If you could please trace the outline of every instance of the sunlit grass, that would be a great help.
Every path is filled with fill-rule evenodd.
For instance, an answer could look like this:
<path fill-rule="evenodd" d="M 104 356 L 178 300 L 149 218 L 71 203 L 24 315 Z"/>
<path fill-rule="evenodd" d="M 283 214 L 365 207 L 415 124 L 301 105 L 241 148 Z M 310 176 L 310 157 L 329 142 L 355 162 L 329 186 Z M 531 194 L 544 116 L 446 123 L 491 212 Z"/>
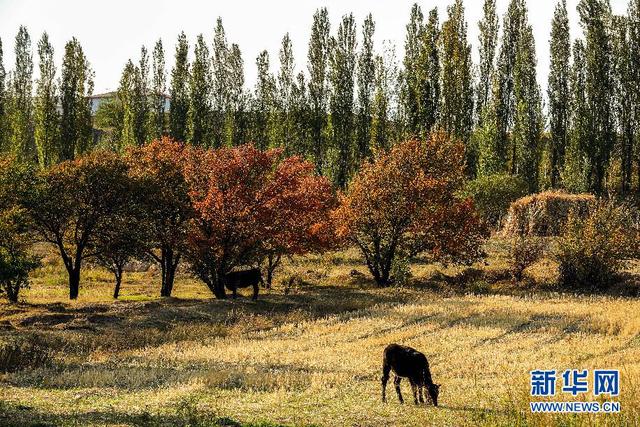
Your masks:
<path fill-rule="evenodd" d="M 513 425 L 637 425 L 640 409 L 640 300 L 605 296 L 574 296 L 548 292 L 534 294 L 515 285 L 500 296 L 495 289 L 512 286 L 507 281 L 462 287 L 454 281 L 465 269 L 415 263 L 413 286 L 377 290 L 364 274 L 355 250 L 289 261 L 276 280 L 276 288 L 254 303 L 245 297 L 235 301 L 214 301 L 204 286 L 183 273 L 176 284 L 174 300 L 158 300 L 159 276 L 152 271 L 126 275 L 121 301 L 114 303 L 111 297 L 112 277 L 102 269 L 87 270 L 78 302 L 67 303 L 63 271 L 53 262 L 36 274 L 33 287 L 23 294 L 30 305 L 0 306 L 0 340 L 36 338 L 50 347 L 55 357 L 50 365 L 0 375 L 0 411 L 16 423 L 140 425 L 212 424 L 225 422 L 336 426 Z M 621 413 L 616 415 L 532 415 L 529 410 L 529 371 L 533 369 L 608 368 L 621 368 Z M 442 384 L 439 408 L 398 404 L 392 385 L 388 389 L 389 403 L 379 402 L 382 348 L 393 341 L 421 349 L 429 358 L 435 382 Z M 475 266 L 498 274 L 505 262 L 499 244 L 492 252 L 487 266 Z M 553 272 L 543 269 L 544 262 L 527 273 L 539 281 L 552 280 Z M 293 274 L 300 278 L 300 284 L 286 293 L 279 283 Z M 403 392 L 410 403 L 410 388 L 404 383 Z M 557 399 L 574 400 L 570 395 L 558 394 Z M 490 294 L 471 292 L 477 286 Z M 595 400 L 589 393 L 577 399 Z M 440 278 L 453 278 L 451 286 Z"/>

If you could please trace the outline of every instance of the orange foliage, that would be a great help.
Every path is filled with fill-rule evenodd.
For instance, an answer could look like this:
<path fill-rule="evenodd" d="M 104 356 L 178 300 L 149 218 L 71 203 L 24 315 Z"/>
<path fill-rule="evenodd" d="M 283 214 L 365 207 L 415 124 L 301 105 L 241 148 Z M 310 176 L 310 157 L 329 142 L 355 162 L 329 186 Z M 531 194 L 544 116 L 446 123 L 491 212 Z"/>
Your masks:
<path fill-rule="evenodd" d="M 352 183 L 335 214 L 338 224 L 338 235 L 358 245 L 373 276 L 378 284 L 387 285 L 392 282 L 391 269 L 397 255 L 411 258 L 423 252 L 438 260 L 473 261 L 481 255 L 480 244 L 485 232 L 470 200 L 462 200 L 456 197 L 464 182 L 464 148 L 460 143 L 452 142 L 445 133 L 433 133 L 427 141 L 410 141 L 398 144 L 389 151 L 380 153 L 373 162 L 364 164 Z"/>
<path fill-rule="evenodd" d="M 218 297 L 225 297 L 223 276 L 236 266 L 258 262 L 266 256 L 278 257 L 284 254 L 300 254 L 324 246 L 328 241 L 323 224 L 327 219 L 329 210 L 333 207 L 333 197 L 328 181 L 315 175 L 313 165 L 297 157 L 282 159 L 282 150 L 261 151 L 249 144 L 237 147 L 208 150 L 193 148 L 189 150 L 185 167 L 185 175 L 190 186 L 190 194 L 196 215 L 189 233 L 190 259 L 195 272 Z"/>

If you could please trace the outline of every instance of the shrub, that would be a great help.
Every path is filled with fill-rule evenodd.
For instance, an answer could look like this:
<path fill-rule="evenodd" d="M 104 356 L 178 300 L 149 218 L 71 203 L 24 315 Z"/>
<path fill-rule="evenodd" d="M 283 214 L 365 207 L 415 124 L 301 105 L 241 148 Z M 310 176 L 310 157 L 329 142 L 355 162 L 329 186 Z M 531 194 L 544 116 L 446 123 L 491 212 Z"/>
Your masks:
<path fill-rule="evenodd" d="M 532 265 L 540 259 L 544 253 L 546 244 L 543 238 L 521 236 L 517 236 L 512 239 L 509 253 L 510 269 L 510 273 L 513 279 L 517 281 L 522 280 L 523 274 L 525 269 Z"/>
<path fill-rule="evenodd" d="M 628 259 L 640 257 L 640 231 L 636 212 L 624 205 L 615 205 L 609 202 L 598 205 L 588 217 L 582 218 L 573 214 L 569 218 L 565 232 L 559 240 L 556 254 L 556 258 L 559 264 L 559 285 L 570 288 L 581 288 L 602 289 L 611 284 Z"/>
<path fill-rule="evenodd" d="M 596 201 L 595 196 L 588 194 L 570 194 L 558 191 L 548 191 L 521 198 L 512 203 L 509 209 L 503 230 L 505 235 L 516 236 L 557 236 L 561 234 L 571 214 L 579 218 L 585 218 L 590 212 Z"/>
<path fill-rule="evenodd" d="M 39 265 L 39 260 L 30 253 L 30 246 L 29 231 L 30 225 L 26 214 L 18 205 L 18 195 L 29 189 L 31 172 L 28 166 L 21 165 L 8 158 L 0 158 L 0 294 L 6 294 L 7 299 L 13 303 L 17 302 L 20 290 L 29 286 L 29 273 Z"/>
<path fill-rule="evenodd" d="M 498 226 L 507 212 L 511 203 L 519 198 L 525 196 L 528 192 L 528 185 L 521 177 L 505 174 L 497 174 L 488 176 L 481 177 L 467 183 L 463 193 L 466 197 L 471 197 L 479 214 L 489 225 L 494 227 Z"/>

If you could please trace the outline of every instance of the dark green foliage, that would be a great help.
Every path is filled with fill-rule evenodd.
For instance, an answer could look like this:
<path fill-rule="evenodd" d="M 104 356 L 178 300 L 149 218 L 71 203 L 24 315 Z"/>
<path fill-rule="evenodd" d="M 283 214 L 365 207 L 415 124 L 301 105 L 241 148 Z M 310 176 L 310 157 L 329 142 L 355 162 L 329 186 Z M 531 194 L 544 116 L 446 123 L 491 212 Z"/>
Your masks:
<path fill-rule="evenodd" d="M 327 8 L 320 8 L 314 14 L 308 53 L 309 90 L 310 114 L 311 151 L 318 173 L 322 173 L 326 162 L 325 156 L 327 147 L 327 140 L 325 132 L 329 94 L 327 78 L 330 52 L 330 25 Z"/>
<path fill-rule="evenodd" d="M 613 107 L 612 54 L 611 35 L 608 29 L 611 11 L 608 0 L 581 0 L 577 7 L 585 37 L 585 100 L 587 108 L 586 115 L 586 140 L 584 144 L 584 151 L 588 160 L 588 168 L 587 175 L 589 188 L 592 192 L 601 193 L 604 189 L 606 169 L 609 163 L 615 139 Z"/>
<path fill-rule="evenodd" d="M 60 145 L 57 157 L 59 161 L 70 160 L 87 151 L 90 146 L 92 133 L 92 121 L 90 105 L 88 98 L 93 93 L 93 72 L 79 42 L 74 37 L 66 44 L 62 67 L 60 89 L 61 116 L 60 131 Z"/>
<path fill-rule="evenodd" d="M 152 68 L 153 72 L 152 81 L 152 91 L 151 96 L 152 108 L 151 110 L 152 118 L 151 137 L 158 139 L 165 135 L 166 129 L 165 104 L 166 78 L 164 51 L 161 38 L 155 44 L 152 58 L 153 64 Z"/>
<path fill-rule="evenodd" d="M 485 0 L 483 7 L 483 16 L 481 20 L 478 24 L 479 29 L 478 44 L 479 55 L 478 74 L 478 79 L 476 91 L 476 102 L 475 106 L 477 117 L 477 123 L 481 126 L 484 122 L 484 109 L 489 105 L 491 94 L 491 88 L 495 71 L 495 60 L 498 38 L 498 34 L 499 26 L 495 0 Z"/>
<path fill-rule="evenodd" d="M 563 168 L 565 152 L 568 144 L 569 132 L 570 98 L 569 84 L 570 74 L 570 61 L 571 45 L 566 0 L 560 0 L 556 6 L 552 23 L 550 42 L 550 58 L 551 62 L 547 89 L 549 109 L 549 123 L 551 143 L 550 161 L 551 173 L 551 187 L 557 187 L 560 182 L 560 173 Z"/>
<path fill-rule="evenodd" d="M 512 202 L 528 194 L 528 187 L 527 182 L 520 177 L 506 174 L 497 174 L 495 175 L 483 176 L 467 183 L 464 191 L 465 197 L 471 197 L 479 215 L 492 227 L 497 227 L 506 214 Z"/>
<path fill-rule="evenodd" d="M 186 141 L 187 137 L 187 129 L 189 102 L 189 73 L 188 52 L 189 48 L 186 36 L 183 31 L 179 36 L 175 56 L 175 64 L 171 74 L 171 86 L 170 93 L 171 97 L 170 114 L 170 126 L 169 133 L 172 138 L 178 141 Z"/>
<path fill-rule="evenodd" d="M 9 144 L 14 155 L 26 160 L 34 160 L 36 156 L 34 138 L 33 115 L 32 85 L 33 63 L 31 48 L 31 40 L 26 27 L 21 26 L 15 40 L 15 68 L 12 75 L 11 85 L 10 110 L 8 121 L 10 131 L 9 136 Z"/>
<path fill-rule="evenodd" d="M 337 36 L 331 39 L 330 75 L 331 91 L 330 107 L 332 136 L 333 162 L 333 181 L 336 186 L 343 188 L 347 185 L 354 167 L 353 157 L 354 153 L 354 134 L 353 130 L 354 116 L 354 72 L 356 64 L 356 27 L 354 18 L 351 14 L 344 16 L 338 30 Z"/>
<path fill-rule="evenodd" d="M 56 70 L 54 60 L 54 51 L 46 32 L 45 32 L 38 44 L 39 64 L 40 76 L 37 83 L 37 88 L 35 104 L 35 144 L 37 151 L 37 156 L 40 166 L 44 168 L 56 162 L 57 158 L 57 148 L 59 145 L 59 122 L 58 105 L 59 99 L 55 77 Z"/>
<path fill-rule="evenodd" d="M 207 45 L 202 34 L 199 34 L 194 49 L 194 59 L 192 63 L 189 84 L 190 93 L 189 97 L 188 132 L 187 141 L 194 145 L 203 146 L 207 146 L 211 144 L 210 120 L 211 118 L 211 85 L 212 79 L 210 66 L 211 62 Z"/>
<path fill-rule="evenodd" d="M 365 20 L 362 29 L 363 38 L 362 42 L 362 46 L 358 55 L 357 79 L 358 87 L 358 106 L 356 136 L 357 150 L 357 157 L 359 161 L 370 156 L 370 151 L 372 116 L 372 106 L 375 83 L 375 70 L 373 38 L 375 30 L 375 24 L 370 13 Z"/>

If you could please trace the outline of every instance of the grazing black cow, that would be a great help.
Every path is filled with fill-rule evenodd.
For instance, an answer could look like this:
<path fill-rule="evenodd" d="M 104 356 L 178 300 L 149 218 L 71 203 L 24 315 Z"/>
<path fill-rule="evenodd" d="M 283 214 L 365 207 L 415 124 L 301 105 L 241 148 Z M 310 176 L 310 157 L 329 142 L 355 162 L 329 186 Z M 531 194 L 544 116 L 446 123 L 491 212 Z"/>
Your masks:
<path fill-rule="evenodd" d="M 434 406 L 437 406 L 439 390 L 440 386 L 432 381 L 429 365 L 426 356 L 422 353 L 410 347 L 396 344 L 390 344 L 385 348 L 383 356 L 382 395 L 382 401 L 386 403 L 386 386 L 391 369 L 395 374 L 394 384 L 400 403 L 404 403 L 400 389 L 401 378 L 408 378 L 412 388 L 415 404 L 424 403 L 427 396 L 424 390 L 425 387 Z"/>
<path fill-rule="evenodd" d="M 235 299 L 237 295 L 237 289 L 253 286 L 253 295 L 252 299 L 256 300 L 258 296 L 259 286 L 263 281 L 260 269 L 256 268 L 229 273 L 225 275 L 225 285 L 229 290 L 233 292 L 233 298 Z"/>

